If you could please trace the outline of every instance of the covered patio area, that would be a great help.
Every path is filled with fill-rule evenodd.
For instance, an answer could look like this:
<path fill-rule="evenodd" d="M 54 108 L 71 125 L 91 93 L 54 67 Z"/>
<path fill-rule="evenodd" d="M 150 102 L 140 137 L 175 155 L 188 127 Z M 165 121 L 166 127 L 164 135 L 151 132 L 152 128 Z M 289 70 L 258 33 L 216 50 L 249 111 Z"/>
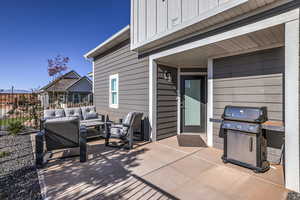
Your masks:
<path fill-rule="evenodd" d="M 257 174 L 250 170 L 229 164 L 224 165 L 221 159 L 222 151 L 214 148 L 207 147 L 199 136 L 176 136 L 156 142 L 139 144 L 131 152 L 105 147 L 103 140 L 94 141 L 89 143 L 88 148 L 88 156 L 89 160 L 85 163 L 81 163 L 76 158 L 52 161 L 45 169 L 39 171 L 39 176 L 43 185 L 42 190 L 48 199 L 147 199 L 202 199 L 209 200 L 216 199 L 220 200 L 227 199 L 275 199 L 286 199 L 289 190 L 284 188 L 283 171 L 281 165 L 272 165 L 271 169 L 267 172 L 262 174 Z"/>
<path fill-rule="evenodd" d="M 173 45 L 168 49 L 155 52 L 150 55 L 149 69 L 150 83 L 149 91 L 150 95 L 149 116 L 152 132 L 151 138 L 155 141 L 171 135 L 186 135 L 185 126 L 190 125 L 201 127 L 205 124 L 204 131 L 193 131 L 194 135 L 203 133 L 207 146 L 223 150 L 224 142 L 222 130 L 217 120 L 221 119 L 226 105 L 249 107 L 267 107 L 268 119 L 267 123 L 279 124 L 280 129 L 275 130 L 266 128 L 267 148 L 267 160 L 273 163 L 280 163 L 283 153 L 285 168 L 285 187 L 295 191 L 299 191 L 299 95 L 299 10 L 295 9 L 285 13 L 264 18 L 251 23 L 246 23 L 241 26 L 233 27 L 229 26 L 221 30 L 206 35 Z M 176 118 L 168 124 L 164 122 L 169 118 L 165 111 L 177 113 Z M 198 94 L 202 89 L 201 77 L 207 78 L 202 99 Z M 167 95 L 160 90 L 166 90 L 165 85 L 171 86 Z M 193 117 L 195 113 L 201 113 L 198 121 Z M 198 77 L 199 82 L 194 81 Z M 188 92 L 193 89 L 192 94 Z"/>

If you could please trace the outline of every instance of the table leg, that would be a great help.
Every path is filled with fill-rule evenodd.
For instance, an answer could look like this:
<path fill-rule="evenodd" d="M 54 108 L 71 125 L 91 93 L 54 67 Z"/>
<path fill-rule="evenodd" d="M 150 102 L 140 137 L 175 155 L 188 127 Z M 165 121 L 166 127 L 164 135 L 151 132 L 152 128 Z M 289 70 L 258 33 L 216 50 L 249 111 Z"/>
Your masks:
<path fill-rule="evenodd" d="M 110 132 L 110 128 L 108 123 L 105 123 L 104 128 L 105 126 L 105 146 L 108 146 L 109 144 Z"/>

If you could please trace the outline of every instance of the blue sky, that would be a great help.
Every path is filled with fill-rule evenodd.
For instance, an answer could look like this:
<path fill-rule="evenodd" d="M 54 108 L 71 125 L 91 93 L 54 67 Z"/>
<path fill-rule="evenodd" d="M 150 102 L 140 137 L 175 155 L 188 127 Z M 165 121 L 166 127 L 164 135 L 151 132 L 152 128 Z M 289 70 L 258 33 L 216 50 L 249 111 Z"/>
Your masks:
<path fill-rule="evenodd" d="M 70 57 L 71 60 L 69 64 L 70 69 L 76 70 L 80 75 L 85 75 L 93 69 L 91 63 L 83 58 L 84 54 L 127 25 L 130 21 L 130 0 L 27 0 L 14 0 L 4 1 L 0 1 L 0 89 L 6 89 L 12 86 L 18 89 L 30 89 L 47 84 L 51 79 L 48 75 L 47 70 L 47 59 L 54 57 L 59 54 Z"/>

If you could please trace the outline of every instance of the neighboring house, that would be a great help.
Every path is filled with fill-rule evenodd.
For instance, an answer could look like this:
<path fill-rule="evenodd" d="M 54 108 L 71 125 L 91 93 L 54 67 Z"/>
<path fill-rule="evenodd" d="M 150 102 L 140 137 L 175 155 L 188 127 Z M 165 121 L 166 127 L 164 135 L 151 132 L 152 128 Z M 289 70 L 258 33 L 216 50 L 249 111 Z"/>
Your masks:
<path fill-rule="evenodd" d="M 81 77 L 79 74 L 74 71 L 70 71 L 56 79 L 40 89 L 39 94 L 39 98 L 41 101 L 43 107 L 48 107 L 53 104 L 61 106 L 65 106 L 68 104 L 89 103 L 92 102 L 92 83 L 89 78 L 85 76 Z"/>
<path fill-rule="evenodd" d="M 105 112 L 114 118 L 120 118 L 130 111 L 143 111 L 147 124 L 145 131 L 148 130 L 151 140 L 155 141 L 178 134 L 191 133 L 203 135 L 208 146 L 218 148 L 223 148 L 223 139 L 220 135 L 220 124 L 211 122 L 210 118 L 220 118 L 226 105 L 253 106 L 268 106 L 268 119 L 285 122 L 285 133 L 273 132 L 267 132 L 268 142 L 268 160 L 279 160 L 281 146 L 285 143 L 285 182 L 288 189 L 300 192 L 300 158 L 299 87 L 299 14 L 300 0 L 155 0 L 151 1 L 141 0 L 131 0 L 131 25 L 125 28 L 94 49 L 87 53 L 85 57 L 93 60 L 93 71 L 95 103 L 97 109 Z"/>

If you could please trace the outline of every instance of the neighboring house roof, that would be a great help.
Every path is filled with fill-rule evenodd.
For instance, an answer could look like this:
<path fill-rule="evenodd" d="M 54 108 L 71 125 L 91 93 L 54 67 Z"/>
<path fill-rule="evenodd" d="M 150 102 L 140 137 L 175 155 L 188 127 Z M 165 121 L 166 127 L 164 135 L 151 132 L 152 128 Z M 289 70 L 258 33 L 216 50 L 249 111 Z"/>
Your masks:
<path fill-rule="evenodd" d="M 80 79 L 61 79 L 54 84 L 47 88 L 46 91 L 65 91 L 71 86 L 79 80 Z"/>
<path fill-rule="evenodd" d="M 45 91 L 49 92 L 53 91 L 58 92 L 64 92 L 69 90 L 69 88 L 70 88 L 78 83 L 82 80 L 84 79 L 88 80 L 88 84 L 92 85 L 91 81 L 86 77 L 87 76 L 81 77 L 80 75 L 74 71 L 71 71 L 58 78 L 42 88 L 41 91 L 41 92 Z M 88 89 L 86 92 L 90 92 Z"/>
<path fill-rule="evenodd" d="M 73 70 L 57 78 L 53 81 L 48 84 L 40 89 L 40 91 L 44 91 L 56 84 L 60 84 L 58 83 L 63 79 L 76 79 L 76 80 L 82 77 L 79 74 Z"/>
<path fill-rule="evenodd" d="M 130 37 L 130 27 L 128 24 L 127 26 L 118 32 L 102 43 L 95 48 L 90 51 L 83 56 L 86 58 L 93 58 L 97 56 L 102 53 L 103 53 L 109 49 L 122 42 L 129 39 Z"/>

